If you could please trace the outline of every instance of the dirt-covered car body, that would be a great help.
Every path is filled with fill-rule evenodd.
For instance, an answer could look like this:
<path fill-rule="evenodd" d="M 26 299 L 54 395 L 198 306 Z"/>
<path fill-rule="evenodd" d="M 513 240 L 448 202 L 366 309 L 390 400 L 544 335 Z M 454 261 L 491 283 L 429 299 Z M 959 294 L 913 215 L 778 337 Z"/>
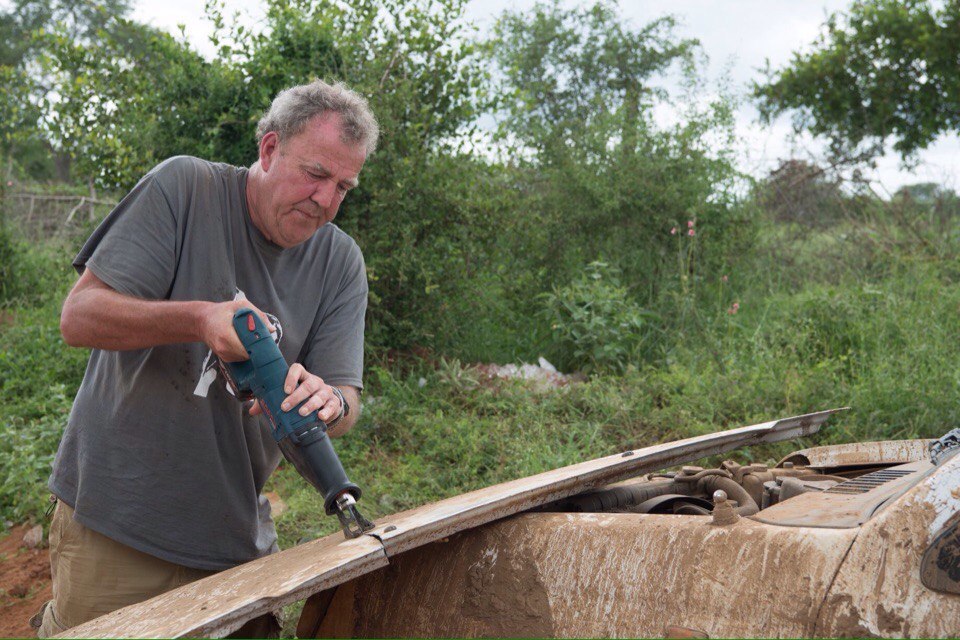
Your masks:
<path fill-rule="evenodd" d="M 812 436 L 838 409 L 796 416 L 644 446 L 468 492 L 377 519 L 375 528 L 352 540 L 334 533 L 207 577 L 68 630 L 68 637 L 190 637 L 227 635 L 254 617 L 307 598 L 296 630 L 299 637 L 356 636 L 688 636 L 952 636 L 960 630 L 960 429 L 935 442 L 907 441 L 830 446 L 798 451 L 772 468 L 727 462 L 710 469 L 677 466 L 740 449 Z"/>
<path fill-rule="evenodd" d="M 400 554 L 385 567 L 312 597 L 298 626 L 301 636 L 421 637 L 835 637 L 840 636 L 943 637 L 960 635 L 960 463 L 955 434 L 936 445 L 931 457 L 931 442 L 919 440 L 830 446 L 798 451 L 771 468 L 724 463 L 714 470 L 688 466 L 677 472 L 653 474 L 568 498 Z"/>

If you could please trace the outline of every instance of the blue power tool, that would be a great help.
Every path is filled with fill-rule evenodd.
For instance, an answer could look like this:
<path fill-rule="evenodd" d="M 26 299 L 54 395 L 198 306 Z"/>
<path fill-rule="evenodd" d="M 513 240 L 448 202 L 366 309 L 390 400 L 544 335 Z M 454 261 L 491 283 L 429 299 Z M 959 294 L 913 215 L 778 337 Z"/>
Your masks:
<path fill-rule="evenodd" d="M 326 515 L 336 514 L 346 537 L 354 538 L 375 526 L 358 512 L 356 503 L 361 496 L 361 489 L 349 480 L 326 432 L 328 428 L 315 411 L 303 417 L 298 411 L 303 402 L 287 411 L 281 411 L 281 404 L 287 396 L 284 386 L 289 367 L 276 343 L 262 321 L 252 310 L 245 308 L 234 313 L 233 325 L 249 356 L 249 360 L 229 363 L 220 362 L 220 367 L 237 397 L 242 400 L 255 399 L 270 422 L 273 436 L 284 456 L 308 482 L 316 488 L 323 497 Z"/>

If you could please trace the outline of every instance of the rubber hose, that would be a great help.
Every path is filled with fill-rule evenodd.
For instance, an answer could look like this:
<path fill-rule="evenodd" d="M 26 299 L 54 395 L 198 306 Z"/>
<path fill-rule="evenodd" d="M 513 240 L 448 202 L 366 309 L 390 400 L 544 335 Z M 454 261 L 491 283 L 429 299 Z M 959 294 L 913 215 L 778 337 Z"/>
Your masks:
<path fill-rule="evenodd" d="M 639 482 L 633 484 L 609 487 L 566 498 L 545 506 L 540 510 L 545 511 L 596 513 L 602 513 L 622 509 L 639 504 L 651 498 L 670 493 L 677 493 L 675 482 L 659 482 L 653 483 Z"/>
<path fill-rule="evenodd" d="M 700 485 L 708 496 L 712 497 L 713 493 L 718 490 L 723 490 L 727 495 L 729 499 L 737 501 L 738 505 L 735 510 L 741 517 L 752 515 L 759 512 L 759 508 L 755 501 L 743 487 L 734 480 L 720 476 L 707 476 L 701 480 Z"/>
<path fill-rule="evenodd" d="M 721 469 L 706 469 L 691 475 L 685 475 L 681 474 L 676 476 L 675 479 L 678 482 L 686 482 L 690 483 L 699 481 L 705 477 L 712 476 L 719 476 L 729 478 L 733 475 L 728 471 Z"/>

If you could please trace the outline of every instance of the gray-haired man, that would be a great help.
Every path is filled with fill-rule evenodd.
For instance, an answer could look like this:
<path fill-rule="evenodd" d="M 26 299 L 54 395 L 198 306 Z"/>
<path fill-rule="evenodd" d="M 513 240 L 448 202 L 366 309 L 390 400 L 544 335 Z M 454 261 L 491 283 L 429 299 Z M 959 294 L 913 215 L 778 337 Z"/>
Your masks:
<path fill-rule="evenodd" d="M 270 326 L 291 368 L 287 381 L 288 405 L 307 400 L 303 412 L 316 411 L 334 436 L 344 434 L 356 420 L 362 368 L 363 325 L 368 288 L 362 256 L 355 242 L 331 223 L 377 141 L 377 124 L 364 99 L 344 87 L 318 81 L 279 93 L 258 127 L 259 159 L 249 170 L 182 156 L 167 160 L 147 174 L 92 235 L 73 262 L 81 276 L 64 303 L 60 329 L 68 345 L 94 348 L 55 461 L 48 487 L 59 498 L 50 533 L 54 599 L 36 619 L 43 637 L 204 576 L 276 551 L 276 535 L 262 487 L 280 460 L 279 450 L 252 408 L 247 415 L 218 377 L 214 359 L 235 360 L 247 357 L 230 323 L 235 309 L 254 307 Z M 276 632 L 275 620 L 245 629 L 256 636 Z"/>

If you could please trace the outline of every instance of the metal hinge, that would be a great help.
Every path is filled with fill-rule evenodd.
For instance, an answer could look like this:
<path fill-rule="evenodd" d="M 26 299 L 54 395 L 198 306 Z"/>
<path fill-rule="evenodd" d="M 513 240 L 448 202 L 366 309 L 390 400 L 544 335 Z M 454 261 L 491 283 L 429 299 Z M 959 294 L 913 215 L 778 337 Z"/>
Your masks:
<path fill-rule="evenodd" d="M 932 463 L 937 466 L 950 452 L 960 448 L 960 428 L 955 428 L 950 431 L 938 439 L 931 442 L 929 447 Z"/>

